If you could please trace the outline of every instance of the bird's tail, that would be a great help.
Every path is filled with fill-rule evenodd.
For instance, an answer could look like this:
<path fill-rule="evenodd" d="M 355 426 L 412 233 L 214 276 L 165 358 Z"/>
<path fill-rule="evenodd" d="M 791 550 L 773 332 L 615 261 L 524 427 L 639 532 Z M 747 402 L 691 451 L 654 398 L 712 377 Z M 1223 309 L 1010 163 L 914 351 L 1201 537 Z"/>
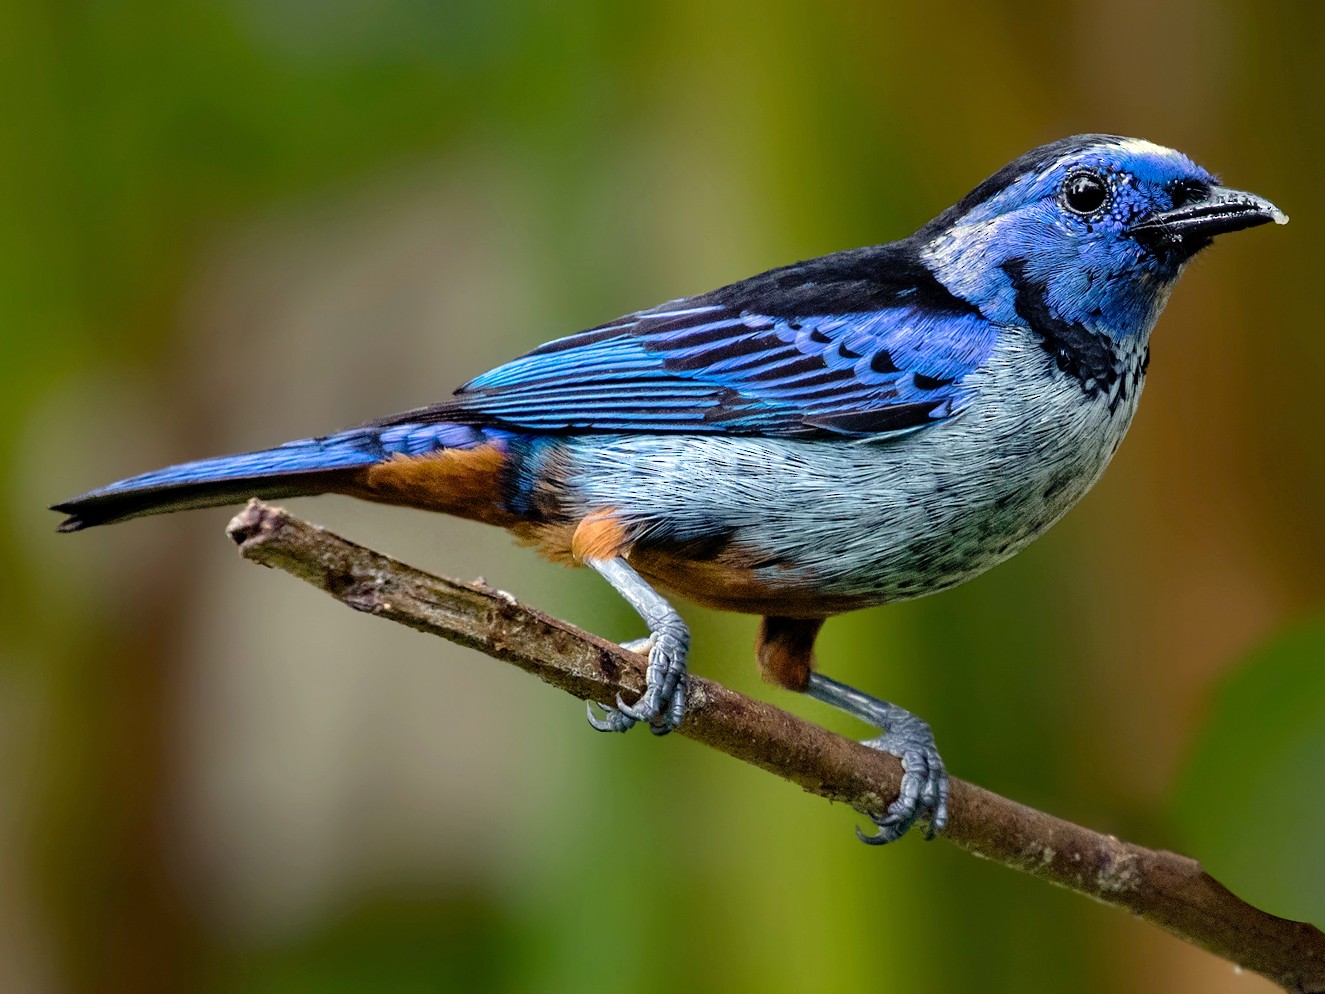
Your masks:
<path fill-rule="evenodd" d="M 293 441 L 270 449 L 185 463 L 127 478 L 54 505 L 52 509 L 69 515 L 58 527 L 63 533 L 148 515 L 240 503 L 250 498 L 275 499 L 339 492 L 377 499 L 390 499 L 366 490 L 371 468 L 405 466 L 446 451 L 460 458 L 447 461 L 463 468 L 477 461 L 467 456 L 498 455 L 484 461 L 496 467 L 502 462 L 504 433 L 457 424 L 422 424 L 369 425 L 318 438 Z"/>

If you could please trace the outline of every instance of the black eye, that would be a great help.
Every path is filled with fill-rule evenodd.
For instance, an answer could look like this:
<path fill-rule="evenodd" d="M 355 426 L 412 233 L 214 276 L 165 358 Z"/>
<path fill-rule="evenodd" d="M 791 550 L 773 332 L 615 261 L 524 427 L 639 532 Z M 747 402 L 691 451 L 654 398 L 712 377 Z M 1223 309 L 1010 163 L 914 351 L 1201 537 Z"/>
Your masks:
<path fill-rule="evenodd" d="M 1066 207 L 1074 213 L 1084 216 L 1095 214 L 1105 205 L 1109 196 L 1109 189 L 1103 178 L 1092 172 L 1078 172 L 1067 176 L 1062 188 L 1062 199 Z"/>

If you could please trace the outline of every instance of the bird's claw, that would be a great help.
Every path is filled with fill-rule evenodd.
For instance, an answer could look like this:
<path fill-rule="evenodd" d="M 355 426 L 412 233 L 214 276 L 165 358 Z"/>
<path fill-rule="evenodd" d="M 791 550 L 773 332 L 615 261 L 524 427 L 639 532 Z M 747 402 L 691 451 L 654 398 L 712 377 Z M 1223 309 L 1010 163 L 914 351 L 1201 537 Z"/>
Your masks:
<path fill-rule="evenodd" d="M 880 845 L 899 839 L 921 818 L 927 822 L 925 838 L 930 841 L 945 829 L 948 819 L 949 780 L 929 725 L 909 714 L 883 735 L 862 744 L 898 757 L 903 764 L 903 776 L 899 795 L 881 816 L 871 817 L 878 831 L 869 836 L 857 829 L 857 836 L 867 844 Z"/>
<path fill-rule="evenodd" d="M 592 702 L 587 707 L 587 718 L 589 723 L 594 729 L 604 732 L 625 732 L 634 726 L 636 720 L 625 715 L 619 710 L 602 706 L 602 718 L 595 713 L 595 706 Z"/>
<path fill-rule="evenodd" d="M 603 717 L 596 716 L 592 703 L 588 708 L 588 721 L 595 730 L 610 732 L 625 732 L 638 723 L 645 723 L 655 735 L 665 735 L 676 729 L 684 716 L 686 679 L 684 643 L 655 632 L 646 638 L 623 644 L 623 648 L 649 656 L 646 690 L 635 703 L 627 703 L 619 694 L 614 707 L 602 706 Z"/>
<path fill-rule="evenodd" d="M 839 708 L 857 718 L 882 730 L 883 734 L 862 744 L 900 758 L 904 769 L 898 796 L 881 815 L 870 815 L 877 829 L 873 836 L 857 831 L 862 841 L 875 845 L 897 841 L 919 820 L 927 823 L 926 839 L 931 839 L 944 830 L 948 821 L 949 780 L 929 725 L 902 707 L 869 695 L 816 672 L 811 672 L 805 692 L 816 699 Z"/>

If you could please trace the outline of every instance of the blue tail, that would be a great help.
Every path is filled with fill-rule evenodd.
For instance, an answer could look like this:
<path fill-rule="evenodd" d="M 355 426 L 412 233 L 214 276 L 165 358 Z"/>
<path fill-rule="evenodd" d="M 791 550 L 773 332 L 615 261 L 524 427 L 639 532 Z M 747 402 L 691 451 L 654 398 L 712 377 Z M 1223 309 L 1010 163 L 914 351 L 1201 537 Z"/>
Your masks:
<path fill-rule="evenodd" d="M 469 448 L 494 441 L 504 433 L 452 423 L 434 424 L 415 423 L 354 428 L 323 437 L 292 441 L 271 449 L 186 463 L 130 477 L 55 505 L 51 508 L 69 515 L 58 527 L 64 533 L 152 514 L 240 503 L 250 498 L 276 499 L 334 492 L 359 470 L 397 455 L 419 456 L 444 448 Z"/>

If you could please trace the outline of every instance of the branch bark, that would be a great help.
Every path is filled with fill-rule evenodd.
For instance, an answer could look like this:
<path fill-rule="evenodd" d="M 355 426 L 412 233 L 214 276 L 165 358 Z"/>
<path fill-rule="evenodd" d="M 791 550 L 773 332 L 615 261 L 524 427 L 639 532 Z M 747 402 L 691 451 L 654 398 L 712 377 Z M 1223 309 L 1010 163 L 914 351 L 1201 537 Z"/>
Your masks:
<path fill-rule="evenodd" d="M 1101 834 L 1009 800 L 973 784 L 952 779 L 947 840 L 969 852 L 1128 911 L 1186 941 L 1262 975 L 1289 991 L 1325 994 L 1325 933 L 1309 924 L 1278 918 L 1242 902 L 1189 858 L 1166 851 L 1156 851 Z M 429 575 L 254 500 L 229 524 L 228 533 L 245 559 L 293 574 L 353 608 L 462 644 L 514 665 L 583 700 L 610 704 L 619 692 L 631 700 L 644 689 L 644 659 L 590 633 L 526 607 L 501 591 Z M 678 733 L 765 770 L 829 800 L 842 802 L 865 814 L 881 812 L 900 789 L 900 761 L 702 678 L 690 677 L 686 718 Z"/>

